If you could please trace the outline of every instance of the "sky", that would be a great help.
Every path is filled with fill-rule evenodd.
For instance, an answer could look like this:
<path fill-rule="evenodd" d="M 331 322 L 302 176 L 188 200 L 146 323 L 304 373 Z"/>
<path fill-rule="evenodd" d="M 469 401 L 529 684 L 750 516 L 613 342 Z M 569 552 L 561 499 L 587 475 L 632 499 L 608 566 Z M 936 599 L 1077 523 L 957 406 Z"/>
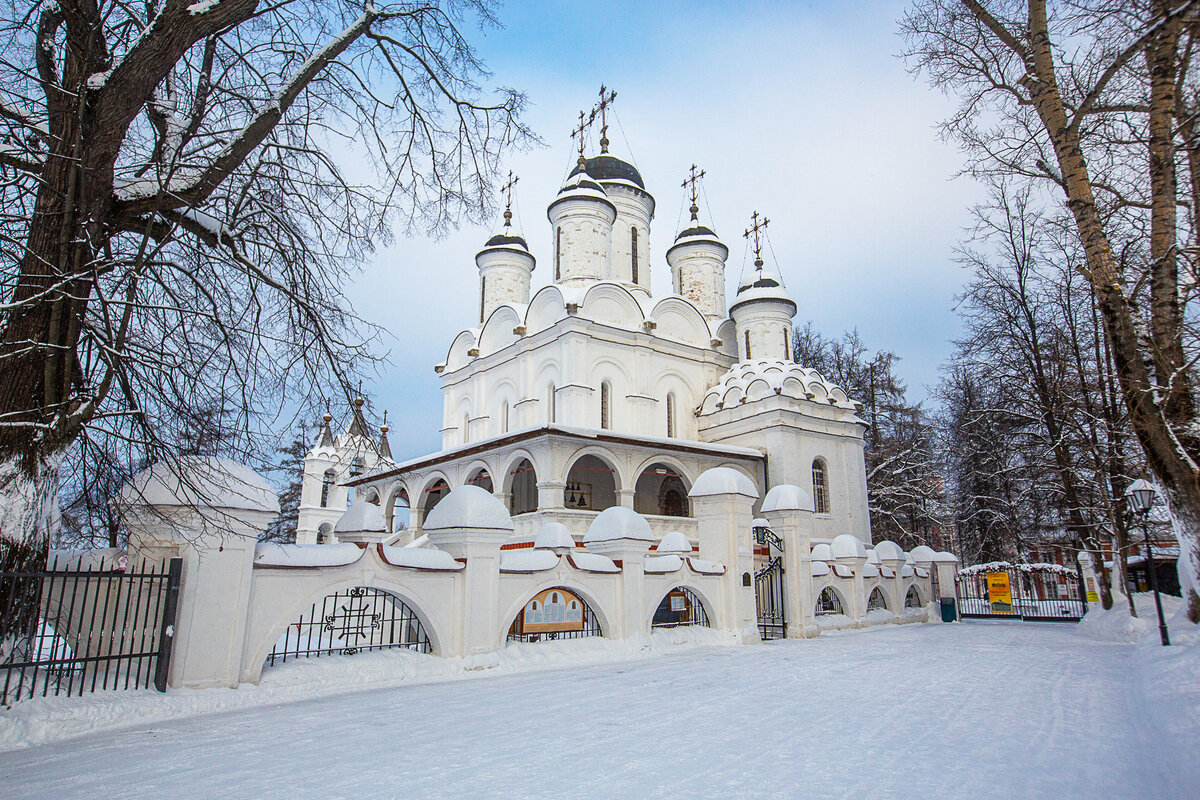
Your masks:
<path fill-rule="evenodd" d="M 550 282 L 551 230 L 544 211 L 575 162 L 570 132 L 603 83 L 617 92 L 610 151 L 636 165 L 658 205 L 650 233 L 654 294 L 671 291 L 665 251 L 688 218 L 682 182 L 692 162 L 705 170 L 701 216 L 731 249 L 726 273 L 731 291 L 750 260 L 742 233 L 756 210 L 770 219 L 767 264 L 778 268 L 798 307 L 797 328 L 810 321 L 828 337 L 856 328 L 870 349 L 889 349 L 902 358 L 897 369 L 913 400 L 926 398 L 960 328 L 952 307 L 965 275 L 953 257 L 983 191 L 967 177 L 955 177 L 963 162 L 954 145 L 941 141 L 936 124 L 952 112 L 952 102 L 904 69 L 898 25 L 904 2 L 722 3 L 614 2 L 599 4 L 567 2 L 510 2 L 498 10 L 503 30 L 472 31 L 470 37 L 493 75 L 491 83 L 523 90 L 531 101 L 525 118 L 546 145 L 512 155 L 504 164 L 521 178 L 514 193 L 515 222 L 537 260 L 532 291 Z M 401 459 L 440 450 L 441 390 L 432 366 L 444 360 L 454 335 L 475 322 L 479 282 L 473 256 L 502 222 L 498 217 L 485 226 L 467 224 L 439 239 L 402 235 L 368 262 L 347 294 L 359 315 L 389 332 L 382 343 L 389 360 L 366 385 L 374 417 L 389 411 L 392 452 Z"/>

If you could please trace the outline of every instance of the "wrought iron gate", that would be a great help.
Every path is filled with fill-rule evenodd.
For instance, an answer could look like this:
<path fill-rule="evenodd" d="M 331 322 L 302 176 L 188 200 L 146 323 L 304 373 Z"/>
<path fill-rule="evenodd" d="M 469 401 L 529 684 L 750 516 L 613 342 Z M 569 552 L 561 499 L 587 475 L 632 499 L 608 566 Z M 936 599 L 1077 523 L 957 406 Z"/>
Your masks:
<path fill-rule="evenodd" d="M 1031 621 L 1078 621 L 1086 611 L 1086 604 L 1081 593 L 1079 577 L 1076 573 L 1051 565 L 1029 564 L 1012 564 L 998 562 L 985 568 L 968 568 L 957 575 L 955 579 L 959 614 L 965 618 L 1011 619 Z"/>
<path fill-rule="evenodd" d="M 760 635 L 763 640 L 781 639 L 786 637 L 785 601 L 782 558 L 783 544 L 781 539 L 769 529 L 765 527 L 754 527 L 753 532 L 756 543 L 767 548 L 767 563 L 754 574 L 757 610 L 757 618 Z"/>

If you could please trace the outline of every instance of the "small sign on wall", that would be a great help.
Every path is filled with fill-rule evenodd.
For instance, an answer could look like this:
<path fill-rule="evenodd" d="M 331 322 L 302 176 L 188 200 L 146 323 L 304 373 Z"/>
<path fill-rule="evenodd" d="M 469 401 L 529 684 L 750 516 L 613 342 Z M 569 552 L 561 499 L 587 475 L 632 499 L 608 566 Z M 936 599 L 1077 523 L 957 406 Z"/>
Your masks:
<path fill-rule="evenodd" d="M 1013 609 L 1009 574 L 1005 572 L 988 572 L 986 576 L 990 606 L 993 613 L 1012 613 Z"/>

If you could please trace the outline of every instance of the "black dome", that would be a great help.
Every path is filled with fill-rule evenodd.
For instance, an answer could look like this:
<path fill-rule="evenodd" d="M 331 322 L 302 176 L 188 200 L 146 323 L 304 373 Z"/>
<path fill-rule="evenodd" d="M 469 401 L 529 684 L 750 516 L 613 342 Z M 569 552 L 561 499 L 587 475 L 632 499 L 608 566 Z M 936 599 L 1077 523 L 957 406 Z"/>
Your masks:
<path fill-rule="evenodd" d="M 598 180 L 626 180 L 645 190 L 644 182 L 638 170 L 630 164 L 613 156 L 605 154 L 586 159 L 586 171 L 592 177 Z M 580 168 L 578 164 L 569 175 L 573 176 L 579 173 Z"/>
<path fill-rule="evenodd" d="M 698 225 L 684 230 L 683 230 L 676 236 L 676 241 L 686 237 L 697 236 L 701 236 L 716 237 L 715 231 L 705 226 Z"/>
<path fill-rule="evenodd" d="M 501 246 L 508 245 L 518 245 L 527 250 L 528 248 L 526 241 L 521 236 L 512 236 L 501 233 L 492 237 L 486 242 L 485 247 Z"/>
<path fill-rule="evenodd" d="M 752 288 L 773 288 L 780 287 L 781 283 L 773 277 L 766 274 L 761 274 L 754 282 L 743 285 L 739 289 L 739 293 Z"/>

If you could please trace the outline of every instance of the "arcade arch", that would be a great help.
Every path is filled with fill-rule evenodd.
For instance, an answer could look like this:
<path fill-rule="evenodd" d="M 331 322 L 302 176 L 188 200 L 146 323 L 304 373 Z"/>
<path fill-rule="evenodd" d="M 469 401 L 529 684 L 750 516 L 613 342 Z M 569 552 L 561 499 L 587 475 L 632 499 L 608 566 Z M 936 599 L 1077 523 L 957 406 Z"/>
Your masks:
<path fill-rule="evenodd" d="M 564 495 L 564 506 L 569 509 L 601 511 L 617 505 L 617 474 L 615 469 L 596 455 L 585 454 L 574 461 L 568 472 Z"/>
<path fill-rule="evenodd" d="M 689 485 L 681 470 L 671 464 L 659 461 L 647 466 L 638 477 L 635 486 L 634 510 L 641 514 L 682 517 L 690 516 L 690 504 L 688 498 Z"/>

